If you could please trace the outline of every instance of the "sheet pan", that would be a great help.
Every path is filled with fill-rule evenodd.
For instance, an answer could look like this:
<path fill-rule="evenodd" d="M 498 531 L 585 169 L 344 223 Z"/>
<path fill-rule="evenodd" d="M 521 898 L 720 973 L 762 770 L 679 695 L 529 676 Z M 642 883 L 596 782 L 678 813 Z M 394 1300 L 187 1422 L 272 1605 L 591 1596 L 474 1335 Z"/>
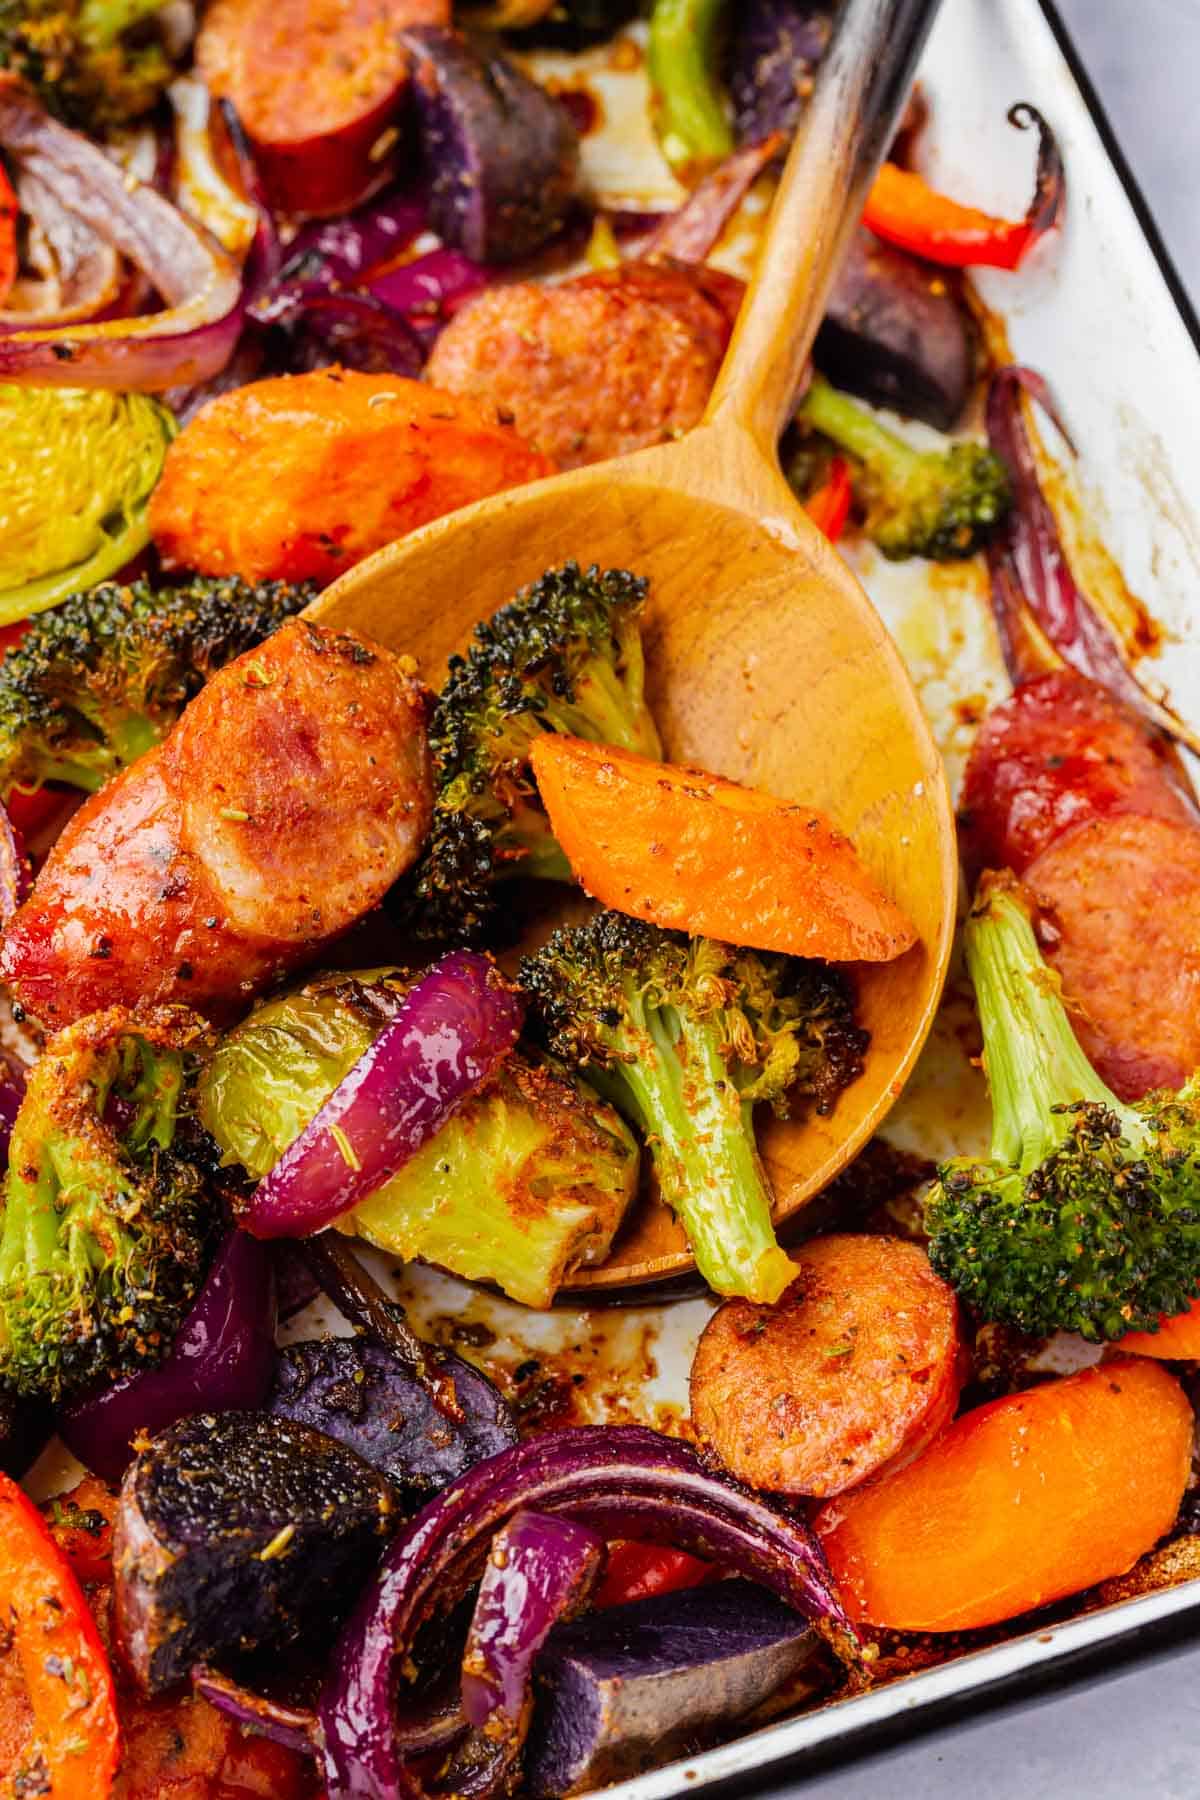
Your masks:
<path fill-rule="evenodd" d="M 1029 99 L 1050 118 L 1064 148 L 1070 185 L 1067 222 L 1016 277 L 986 273 L 977 286 L 1004 326 L 1013 355 L 1049 374 L 1080 453 L 1073 470 L 1059 445 L 1064 497 L 1077 492 L 1080 519 L 1093 521 L 1107 557 L 1086 532 L 1078 546 L 1090 583 L 1140 596 L 1166 633 L 1153 670 L 1179 710 L 1200 729 L 1200 520 L 1188 494 L 1200 495 L 1200 328 L 1048 0 L 947 0 L 920 72 L 932 109 L 923 158 L 930 177 L 986 206 L 1019 214 L 1028 196 L 1032 145 L 1004 122 L 1012 102 Z M 753 1788 L 875 1739 L 1012 1684 L 1044 1680 L 1081 1657 L 1115 1658 L 1123 1648 L 1200 1621 L 1199 1581 L 1029 1632 L 854 1698 L 835 1701 L 607 1790 L 614 1800 L 655 1800 L 727 1786 Z M 707 1299 L 535 1314 L 430 1269 L 394 1267 L 372 1256 L 376 1271 L 409 1306 L 416 1325 L 451 1341 L 464 1327 L 488 1332 L 488 1358 L 514 1366 L 531 1359 L 577 1383 L 575 1416 L 595 1422 L 636 1418 L 668 1428 L 685 1412 L 690 1355 L 712 1305 Z M 982 709 L 1008 691 L 978 567 L 891 566 L 866 549 L 857 555 L 860 574 L 907 657 L 956 782 Z M 987 1098 L 955 1028 L 969 999 L 953 972 L 942 1019 L 885 1132 L 891 1142 L 931 1155 L 984 1149 Z M 608 199 L 631 206 L 671 205 L 680 197 L 646 128 L 644 94 L 606 77 L 601 86 L 610 127 L 584 154 Z M 319 1304 L 292 1321 L 287 1337 L 348 1327 Z M 60 1448 L 43 1465 L 37 1487 L 52 1492 L 72 1479 Z M 744 270 L 749 245 L 735 236 L 718 259 Z M 549 58 L 542 71 L 574 79 L 567 59 Z M 1070 1346 L 1055 1366 L 1073 1366 Z"/>

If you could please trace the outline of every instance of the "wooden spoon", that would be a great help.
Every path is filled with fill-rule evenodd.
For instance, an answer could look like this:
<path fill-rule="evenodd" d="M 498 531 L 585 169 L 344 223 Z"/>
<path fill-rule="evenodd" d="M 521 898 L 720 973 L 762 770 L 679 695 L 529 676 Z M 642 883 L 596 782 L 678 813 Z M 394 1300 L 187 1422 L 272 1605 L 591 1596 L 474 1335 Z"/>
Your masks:
<path fill-rule="evenodd" d="M 793 1213 L 843 1169 L 886 1117 L 914 1063 L 938 1005 L 953 934 L 957 880 L 953 817 L 942 763 L 898 653 L 855 578 L 804 513 L 779 471 L 776 445 L 791 408 L 837 266 L 900 109 L 936 0 L 849 0 L 800 133 L 791 151 L 738 327 L 702 424 L 683 439 L 503 494 L 435 522 L 364 560 L 329 589 L 312 609 L 317 616 L 416 655 L 429 682 L 440 684 L 448 655 L 464 648 L 473 627 L 542 571 L 568 559 L 629 568 L 651 578 L 647 641 L 651 701 L 669 757 L 823 809 L 849 833 L 882 886 L 909 912 L 920 943 L 894 964 L 856 968 L 862 1020 L 873 1036 L 864 1075 L 842 1095 L 832 1117 L 769 1123 L 760 1140 L 782 1219 Z M 682 1231 L 662 1205 L 646 1204 L 629 1218 L 607 1263 L 574 1278 L 580 1289 L 617 1286 L 679 1273 L 691 1264 Z"/>

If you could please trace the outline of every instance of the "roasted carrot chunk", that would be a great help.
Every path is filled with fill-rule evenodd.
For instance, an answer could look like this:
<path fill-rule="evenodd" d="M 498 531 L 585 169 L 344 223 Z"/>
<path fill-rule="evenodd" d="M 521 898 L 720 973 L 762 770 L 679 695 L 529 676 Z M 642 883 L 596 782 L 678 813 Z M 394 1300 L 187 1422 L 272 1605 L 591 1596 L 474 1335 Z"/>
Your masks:
<path fill-rule="evenodd" d="M 849 1614 L 856 1620 L 898 1629 L 940 1632 L 986 1627 L 1127 1571 L 1173 1525 L 1190 1467 L 1194 1418 L 1182 1387 L 1154 1362 L 1124 1358 L 986 1405 L 960 1417 L 916 1463 L 826 1504 L 813 1520 Z"/>
<path fill-rule="evenodd" d="M 609 747 L 545 733 L 535 742 L 531 764 L 554 834 L 583 887 L 605 905 L 656 924 L 749 947 L 839 961 L 889 961 L 916 942 L 915 930 L 902 911 L 879 889 L 848 838 L 815 809 L 785 802 L 712 775 L 660 763 Z"/>
<path fill-rule="evenodd" d="M 425 383 L 388 375 L 370 375 L 333 369 L 257 382 L 217 397 L 200 410 L 172 445 L 150 507 L 151 529 L 166 562 L 207 574 L 330 581 L 366 555 L 434 518 L 474 501 L 554 472 L 552 463 L 530 449 L 483 404 L 442 394 Z"/>
<path fill-rule="evenodd" d="M 793 1255 L 797 1279 L 773 1307 L 729 1300 L 710 1319 L 697 1348 L 691 1375 L 691 1416 L 702 1441 L 711 1446 L 735 1475 L 752 1486 L 795 1496 L 833 1497 L 881 1470 L 914 1460 L 953 1418 L 965 1369 L 957 1302 L 951 1289 L 934 1273 L 923 1250 L 912 1244 L 881 1236 L 837 1234 L 815 1240 Z"/>

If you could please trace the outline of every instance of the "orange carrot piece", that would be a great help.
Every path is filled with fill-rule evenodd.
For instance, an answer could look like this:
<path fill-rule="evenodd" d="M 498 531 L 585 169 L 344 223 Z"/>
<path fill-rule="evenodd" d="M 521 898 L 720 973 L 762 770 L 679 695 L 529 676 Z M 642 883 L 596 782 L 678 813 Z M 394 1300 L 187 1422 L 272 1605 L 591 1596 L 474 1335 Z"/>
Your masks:
<path fill-rule="evenodd" d="M 333 369 L 263 380 L 219 396 L 200 409 L 171 446 L 150 507 L 150 527 L 165 561 L 206 574 L 328 582 L 377 548 L 458 507 L 554 472 L 554 464 L 529 447 L 486 406 L 410 379 Z"/>
<path fill-rule="evenodd" d="M 916 931 L 902 911 L 880 891 L 850 841 L 823 815 L 711 775 L 659 763 L 617 749 L 546 733 L 533 745 L 532 768 L 555 835 L 583 887 L 603 904 L 656 924 L 751 947 L 839 961 L 890 961 L 916 942 Z"/>
<path fill-rule="evenodd" d="M 1120 1340 L 1119 1348 L 1122 1354 L 1131 1354 L 1165 1360 L 1200 1360 L 1200 1298 L 1193 1301 L 1188 1310 L 1178 1315 L 1162 1315 L 1158 1332 L 1147 1331 L 1130 1333 Z"/>
<path fill-rule="evenodd" d="M 813 1521 L 851 1618 L 894 1629 L 945 1632 L 994 1624 L 1127 1571 L 1173 1524 L 1188 1476 L 1194 1419 L 1183 1390 L 1168 1372 L 1152 1362 L 1129 1357 L 975 1409 L 958 1419 L 916 1463 L 824 1505 Z"/>

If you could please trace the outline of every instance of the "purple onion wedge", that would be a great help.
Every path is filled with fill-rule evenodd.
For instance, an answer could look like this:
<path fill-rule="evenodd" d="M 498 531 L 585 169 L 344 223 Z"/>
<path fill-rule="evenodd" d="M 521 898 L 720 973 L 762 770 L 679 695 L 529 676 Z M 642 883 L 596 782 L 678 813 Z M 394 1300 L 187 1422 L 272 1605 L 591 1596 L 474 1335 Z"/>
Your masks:
<path fill-rule="evenodd" d="M 0 147 L 36 176 L 61 206 L 86 218 L 102 238 L 135 265 L 165 302 L 165 310 L 135 317 L 0 334 L 0 379 L 61 386 L 156 391 L 202 382 L 218 372 L 230 358 L 241 330 L 241 279 L 235 262 L 152 187 L 135 181 L 95 144 L 51 118 L 27 89 L 12 79 L 0 79 Z"/>
<path fill-rule="evenodd" d="M 204 1665 L 198 1665 L 190 1672 L 194 1691 L 225 1715 L 233 1719 L 253 1734 L 260 1735 L 300 1755 L 311 1757 L 317 1754 L 318 1727 L 315 1714 L 311 1709 L 290 1705 L 250 1690 L 224 1674 Z"/>
<path fill-rule="evenodd" d="M 667 259 L 694 264 L 703 263 L 740 207 L 753 184 L 786 144 L 782 134 L 771 134 L 764 140 L 732 153 L 696 186 L 681 207 L 655 221 L 650 235 L 640 248 L 640 257 L 647 260 Z"/>
<path fill-rule="evenodd" d="M 1022 408 L 1025 393 L 1043 409 L 1071 451 L 1074 447 L 1044 377 L 1029 368 L 1010 366 L 997 370 L 989 386 L 986 417 L 989 442 L 1008 468 L 1015 500 L 1005 526 L 990 540 L 987 551 L 993 612 L 1011 678 L 1018 684 L 1063 662 L 1128 704 L 1161 729 L 1198 749 L 1200 741 L 1168 708 L 1145 691 L 1133 673 L 1117 635 L 1074 579 L 1053 511 L 1042 489 L 1035 453 Z"/>
<path fill-rule="evenodd" d="M 7 1161 L 8 1149 L 13 1129 L 25 1092 L 25 1082 L 23 1073 L 18 1063 L 0 1055 L 0 1155 Z"/>
<path fill-rule="evenodd" d="M 267 1393 L 274 1369 L 276 1305 L 271 1250 L 237 1229 L 229 1232 L 165 1361 L 157 1367 L 132 1376 L 72 1403 L 60 1415 L 60 1435 L 74 1455 L 97 1475 L 116 1486 L 133 1456 L 133 1438 L 143 1431 L 153 1435 L 194 1412 L 257 1409 Z"/>
<path fill-rule="evenodd" d="M 587 1603 L 606 1558 L 606 1541 L 595 1531 L 568 1518 L 521 1510 L 495 1535 L 480 1585 L 463 1657 L 462 1707 L 469 1724 L 504 1748 L 508 1765 L 516 1760 L 527 1734 L 533 1706 L 533 1668 L 535 1657 L 558 1622 L 574 1617 Z"/>
<path fill-rule="evenodd" d="M 386 1182 L 490 1076 L 517 1039 L 522 1019 L 521 1002 L 486 956 L 460 950 L 441 959 L 410 989 L 397 1013 L 255 1191 L 243 1221 L 259 1237 L 300 1236 L 322 1229 Z"/>
<path fill-rule="evenodd" d="M 28 893 L 31 880 L 30 867 L 22 836 L 13 824 L 6 808 L 0 803 L 0 927 L 6 925 Z"/>
<path fill-rule="evenodd" d="M 482 1574 L 493 1536 L 523 1508 L 568 1518 L 610 1538 L 636 1537 L 678 1545 L 763 1585 L 804 1616 L 828 1620 L 849 1635 L 850 1629 L 817 1543 L 802 1521 L 777 1512 L 751 1492 L 708 1471 L 690 1447 L 641 1426 L 567 1428 L 548 1432 L 477 1465 L 438 1495 L 400 1535 L 361 1598 L 334 1652 L 318 1708 L 324 1744 L 324 1769 L 330 1793 L 376 1800 L 423 1796 L 422 1783 L 395 1746 L 396 1672 L 413 1653 L 418 1629 L 428 1618 L 453 1606 Z"/>
<path fill-rule="evenodd" d="M 288 248 L 281 279 L 318 280 L 327 288 L 357 286 L 369 271 L 404 252 L 427 226 L 427 197 L 420 191 L 392 188 L 342 218 L 310 222 L 302 227 Z"/>
<path fill-rule="evenodd" d="M 310 291 L 293 291 L 287 304 L 272 305 L 273 328 L 286 336 L 281 359 L 290 373 L 301 373 L 334 365 L 366 373 L 391 373 L 411 377 L 419 375 L 425 360 L 424 348 L 413 328 L 399 312 L 368 293 L 329 292 L 315 287 Z"/>

